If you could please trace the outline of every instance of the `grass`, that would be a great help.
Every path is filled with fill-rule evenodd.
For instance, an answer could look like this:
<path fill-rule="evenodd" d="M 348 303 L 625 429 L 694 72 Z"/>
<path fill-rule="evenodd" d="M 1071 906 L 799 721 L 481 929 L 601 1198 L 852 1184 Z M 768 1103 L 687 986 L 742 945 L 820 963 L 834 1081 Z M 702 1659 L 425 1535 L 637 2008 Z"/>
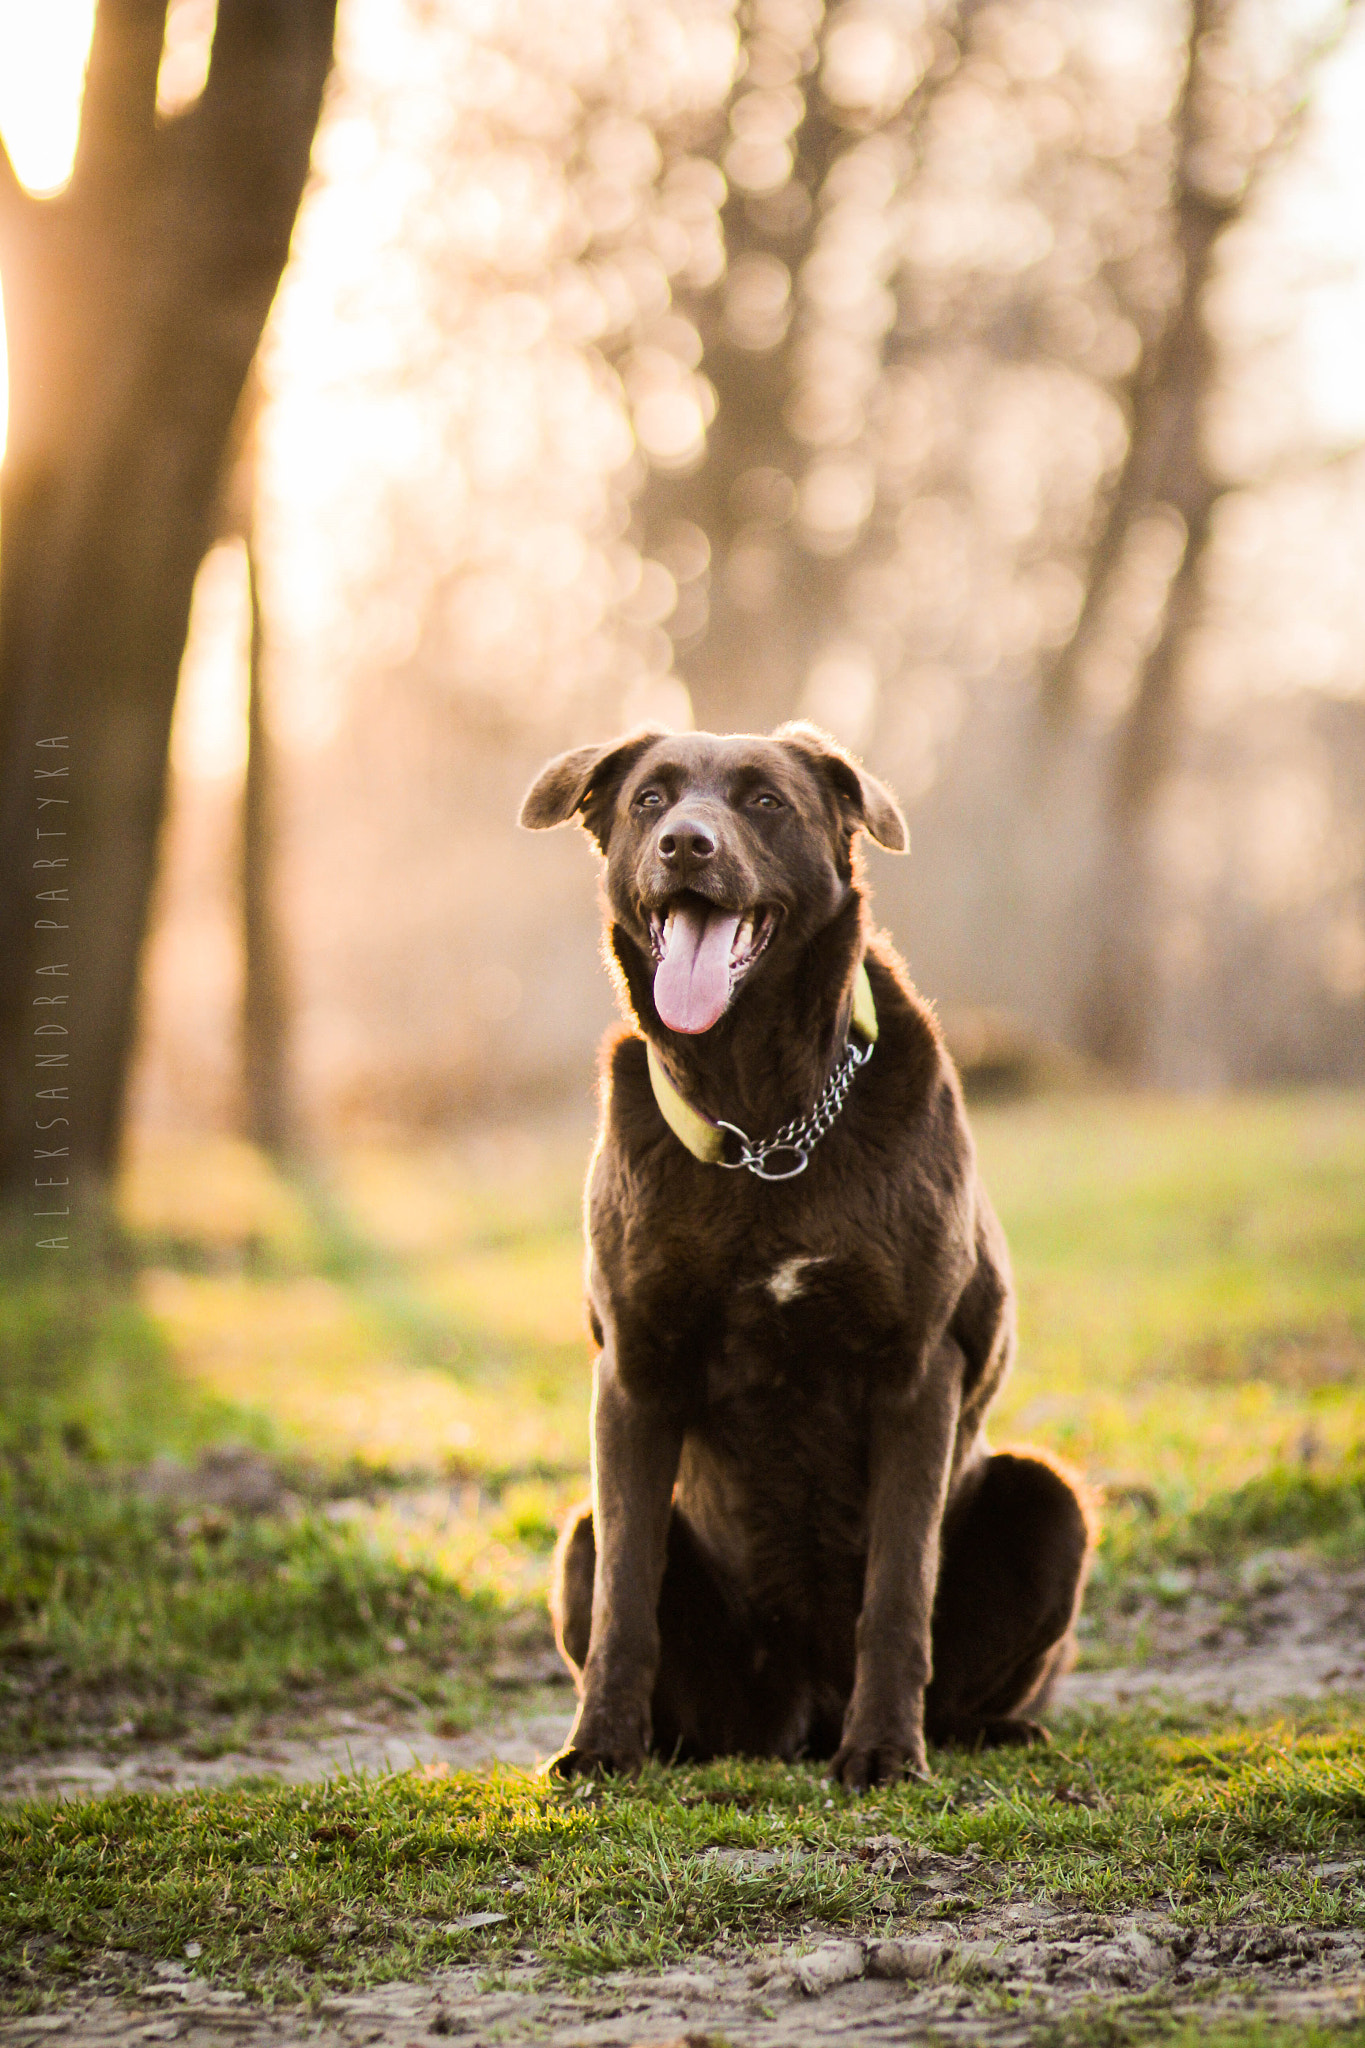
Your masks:
<path fill-rule="evenodd" d="M 158 1456 L 189 1460 L 229 1437 L 265 1450 L 277 1444 L 275 1429 L 265 1412 L 240 1409 L 185 1380 L 162 1330 L 149 1319 L 115 1273 L 85 1270 L 69 1285 L 50 1272 L 36 1273 L 10 1257 L 0 1275 L 0 1456 L 11 1464 L 63 1453 L 93 1469 L 144 1463 Z"/>
<path fill-rule="evenodd" d="M 996 1411 L 995 1438 L 1036 1441 L 1072 1459 L 1105 1487 L 1110 1502 L 1097 1591 L 1207 1555 L 1305 1541 L 1365 1554 L 1360 1508 L 1365 1457 L 1365 1095 L 1310 1093 L 1280 1098 L 1074 1097 L 977 1110 L 973 1120 L 987 1182 L 1011 1238 L 1020 1296 L 1020 1364 Z M 153 1263 L 143 1272 L 142 1301 L 188 1377 L 211 1396 L 270 1411 L 281 1434 L 337 1458 L 438 1465 L 496 1482 L 519 1478 L 541 1487 L 530 1512 L 550 1524 L 580 1487 L 586 1466 L 587 1346 L 582 1332 L 579 1180 L 588 1134 L 572 1130 L 538 1142 L 524 1134 L 463 1148 L 355 1148 L 336 1161 L 323 1232 L 297 1190 L 289 1212 L 268 1172 L 239 1147 L 221 1170 L 235 1197 L 220 1214 L 185 1145 L 148 1148 L 129 1173 L 124 1209 Z M 545 1568 L 477 1529 L 444 1527 L 426 1554 L 504 1598 L 536 1593 Z M 173 1213 L 195 1256 L 161 1263 Z"/>
<path fill-rule="evenodd" d="M 1365 2021 L 1355 2020 L 1338 2027 L 1252 2018 L 1215 2021 L 1186 2022 L 1159 2032 L 1163 2048 L 1354 2048 L 1365 2039 Z M 1111 2022 L 1102 2022 L 1065 2038 L 1099 2048 L 1111 2048 L 1119 2042 L 1152 2038 L 1156 2030 L 1135 2029 Z M 1050 2040 L 1046 2033 L 1039 2040 Z"/>
<path fill-rule="evenodd" d="M 1365 1096 L 1323 1093 L 1281 1098 L 1227 1097 L 1204 1100 L 1078 1098 L 980 1114 L 974 1119 L 985 1173 L 1010 1235 L 1021 1301 L 1021 1365 L 1002 1407 L 1002 1425 L 1034 1436 L 1075 1459 L 1114 1489 L 1137 1485 L 1182 1511 L 1241 1485 L 1273 1464 L 1332 1466 L 1365 1446 Z"/>
<path fill-rule="evenodd" d="M 1317 1865 L 1365 1847 L 1365 1727 L 1331 1719 L 1216 1732 L 1133 1717 L 1090 1727 L 1075 1721 L 1048 1752 L 941 1757 L 935 1780 L 856 1798 L 834 1793 L 814 1770 L 749 1763 L 646 1772 L 637 1785 L 564 1793 L 511 1773 L 488 1779 L 423 1774 L 282 1790 L 249 1787 L 173 1798 L 136 1796 L 22 1810 L 0 1817 L 0 1984 L 20 2004 L 100 1966 L 134 1982 L 155 1963 L 193 1956 L 193 1972 L 253 1995 L 290 2001 L 413 1975 L 472 1957 L 490 1966 L 530 1946 L 543 1965 L 568 1976 L 677 1962 L 700 1948 L 843 1930 L 874 1934 L 938 1916 L 968 1926 L 974 1913 L 1015 1896 L 1050 1897 L 1101 1915 L 1154 1906 L 1191 1925 L 1253 1917 L 1259 1925 L 1359 1926 L 1365 1899 L 1358 1887 L 1325 1883 Z M 887 1834 L 954 1857 L 976 1852 L 960 1894 L 938 1899 L 880 1874 L 862 1845 Z M 707 1853 L 717 1847 L 776 1851 L 775 1860 L 751 1872 Z M 472 1930 L 456 1923 L 481 1912 L 504 1917 Z"/>
<path fill-rule="evenodd" d="M 997 1411 L 996 1436 L 1023 1435 L 1072 1457 L 1117 1495 L 1134 1490 L 1181 1515 L 1276 1466 L 1333 1471 L 1365 1446 L 1365 1094 L 1322 1094 L 1275 1098 L 1077 1097 L 977 1110 L 973 1120 L 987 1182 L 1011 1237 L 1021 1301 L 1021 1363 Z M 294 1440 L 383 1463 L 446 1464 L 477 1474 L 581 1471 L 586 1465 L 587 1346 L 582 1324 L 579 1190 L 588 1132 L 574 1129 L 539 1142 L 523 1134 L 463 1147 L 355 1148 L 337 1159 L 328 1198 L 329 1239 L 296 1189 L 285 1212 L 279 1183 L 245 1147 L 230 1148 L 231 1172 L 186 1144 L 149 1145 L 132 1164 L 123 1206 L 146 1257 L 141 1298 L 187 1376 L 213 1395 L 270 1412 Z M 232 1206 L 218 1213 L 216 1179 L 232 1184 Z"/>
<path fill-rule="evenodd" d="M 1254 1917 L 1260 1925 L 1361 1926 L 1365 1899 L 1358 1887 L 1325 1882 L 1316 1865 L 1365 1848 L 1365 1729 L 1329 1720 L 1199 1734 L 1138 1716 L 1097 1726 L 1073 1723 L 1049 1752 L 940 1758 L 936 1780 L 851 1799 L 808 1769 L 751 1763 L 649 1770 L 637 1785 L 561 1793 L 521 1776 L 408 1776 L 299 1788 L 244 1788 L 173 1798 L 138 1796 L 21 1810 L 0 1819 L 0 1951 L 9 1997 L 56 1984 L 116 1949 L 132 1976 L 199 1943 L 193 1969 L 239 1991 L 289 2000 L 419 1973 L 451 1960 L 499 1959 L 529 1947 L 563 1975 L 659 1966 L 713 1945 L 842 1928 L 867 1933 L 951 1914 L 957 1922 L 1010 1896 L 1049 1897 L 1104 1915 L 1150 1906 L 1195 1924 Z M 978 1854 L 963 1893 L 939 1902 L 880 1875 L 860 1850 L 870 1836 L 889 1834 L 950 1855 Z M 716 1846 L 777 1851 L 775 1863 L 750 1872 L 705 1853 Z M 500 1913 L 498 1925 L 459 1929 L 472 1913 Z"/>
<path fill-rule="evenodd" d="M 175 1510 L 49 1464 L 7 1474 L 0 1501 L 0 1614 L 5 1616 L 3 1750 L 21 1754 L 55 1742 L 188 1735 L 202 1716 L 237 1717 L 237 1733 L 274 1709 L 306 1720 L 317 1707 L 377 1699 L 436 1710 L 449 1722 L 470 1716 L 476 1663 L 491 1638 L 488 1603 L 471 1600 L 441 1575 L 408 1566 L 316 1512 L 262 1518 Z M 217 1731 L 216 1746 L 227 1747 L 232 1730 Z"/>
<path fill-rule="evenodd" d="M 588 1357 L 581 1329 L 578 1186 L 585 1130 L 411 1150 L 366 1146 L 342 1154 L 327 1185 L 288 1182 L 243 1143 L 161 1139 L 135 1151 L 120 1198 L 138 1267 L 133 1291 L 91 1269 L 73 1287 L 15 1272 L 0 1297 L 0 1638 L 9 1669 L 0 1745 L 11 1750 L 133 1727 L 170 1729 L 200 1714 L 308 1717 L 327 1696 L 420 1708 L 452 1727 L 477 1709 L 493 1611 L 541 1601 L 555 1528 L 585 1484 Z M 1358 1558 L 1365 1545 L 1365 1097 L 1309 1095 L 1280 1099 L 1065 1098 L 979 1111 L 974 1119 L 985 1172 L 1014 1247 L 1021 1304 L 1021 1363 L 998 1411 L 997 1439 L 1023 1436 L 1068 1454 L 1108 1488 L 1105 1537 L 1090 1603 L 1093 1621 L 1157 1588 L 1168 1601 L 1187 1567 L 1296 1544 Z M 227 1444 L 270 1457 L 286 1477 L 281 1514 L 243 1517 L 199 1501 L 187 1476 L 204 1453 Z"/>
<path fill-rule="evenodd" d="M 23 1753 L 57 1741 L 185 1734 L 197 1715 L 251 1717 L 286 1707 L 305 1719 L 321 1698 L 418 1700 L 452 1721 L 468 1717 L 480 1697 L 476 1665 L 491 1645 L 490 1602 L 426 1563 L 375 1543 L 355 1520 L 333 1521 L 329 1497 L 377 1479 L 372 1469 L 307 1465 L 281 1443 L 269 1418 L 208 1395 L 178 1372 L 163 1334 L 113 1278 L 87 1274 L 74 1291 L 12 1271 L 0 1297 L 0 1362 L 4 1363 L 0 1432 L 0 1753 Z M 190 1477 L 196 1460 L 226 1445 L 250 1467 L 273 1451 L 266 1482 L 286 1481 L 276 1514 L 250 1514 L 196 1501 Z"/>
<path fill-rule="evenodd" d="M 1164 2048 L 1354 2048 L 1365 2039 L 1365 2021 L 1351 2021 L 1342 2026 L 1325 2027 L 1314 2023 L 1298 2023 L 1254 2018 L 1187 2022 L 1166 2028 L 1133 2026 L 1106 2020 L 1074 2032 L 1041 2032 L 1036 2038 L 1045 2043 L 1063 2039 L 1090 2048 L 1114 2048 L 1122 2042 L 1160 2038 Z"/>
<path fill-rule="evenodd" d="M 357 1703 L 455 1729 L 488 1707 L 487 1662 L 509 1627 L 544 1631 L 542 1597 L 553 1530 L 585 1480 L 588 1353 L 581 1327 L 578 1195 L 585 1131 L 408 1150 L 370 1145 L 343 1154 L 325 1186 L 289 1183 L 241 1144 L 161 1141 L 135 1153 L 121 1196 L 133 1277 L 90 1268 L 66 1285 L 15 1267 L 0 1287 L 0 1749 L 82 1740 L 111 1751 L 154 1735 L 182 1735 L 207 1754 L 264 1723 L 300 1726 Z M 849 1802 L 808 1771 L 756 1766 L 648 1774 L 638 1788 L 568 1798 L 521 1779 L 407 1778 L 12 1809 L 0 1821 L 0 1944 L 8 1999 L 23 2005 L 96 1967 L 113 1984 L 201 1944 L 193 1970 L 264 1996 L 293 1999 L 527 1946 L 564 1973 L 675 1959 L 716 1940 L 884 1924 L 907 1907 L 854 1853 L 867 1832 L 900 1832 L 952 1853 L 976 1845 L 990 1864 L 982 1898 L 1022 1887 L 1110 1910 L 1154 1900 L 1178 1915 L 1360 1923 L 1361 1893 L 1325 1888 L 1308 1866 L 1365 1834 L 1365 1730 L 1346 1708 L 1305 1722 L 1227 1727 L 1210 1718 L 1071 1721 L 1044 1757 L 942 1758 L 935 1782 Z M 1083 1465 L 1109 1492 L 1093 1614 L 1181 1585 L 1181 1567 L 1236 1563 L 1286 1545 L 1365 1558 L 1365 1095 L 1210 1101 L 1077 1097 L 978 1111 L 974 1120 L 987 1179 L 1012 1241 L 1021 1301 L 1021 1360 L 994 1434 L 1044 1443 Z M 274 1493 L 254 1510 L 205 1489 L 205 1457 L 261 1469 Z M 708 1846 L 757 1844 L 807 1853 L 749 1878 L 704 1855 Z M 482 1910 L 508 1917 L 472 1933 L 451 1923 Z"/>
<path fill-rule="evenodd" d="M 586 1466 L 587 1342 L 582 1310 L 579 1193 L 588 1133 L 579 1130 L 552 1147 L 512 1139 L 495 1149 L 354 1150 L 335 1161 L 329 1183 L 288 1187 L 247 1147 L 219 1142 L 201 1163 L 199 1144 L 164 1140 L 134 1155 L 123 1191 L 123 1211 L 142 1259 L 141 1304 L 172 1345 L 183 1375 L 206 1394 L 270 1413 L 282 1438 L 326 1457 L 495 1478 L 584 1470 Z M 234 1201 L 220 1214 L 213 1191 L 220 1158 Z"/>

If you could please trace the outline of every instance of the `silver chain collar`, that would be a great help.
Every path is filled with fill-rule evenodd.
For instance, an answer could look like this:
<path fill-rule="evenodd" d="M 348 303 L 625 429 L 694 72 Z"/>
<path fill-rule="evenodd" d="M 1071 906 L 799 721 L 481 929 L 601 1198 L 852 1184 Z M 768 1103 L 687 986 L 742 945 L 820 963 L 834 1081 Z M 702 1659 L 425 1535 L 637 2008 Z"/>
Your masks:
<path fill-rule="evenodd" d="M 780 1181 L 795 1177 L 806 1170 L 812 1148 L 829 1132 L 840 1113 L 856 1072 L 872 1057 L 873 1042 L 860 1045 L 850 1038 L 842 1062 L 833 1072 L 810 1114 L 790 1120 L 769 1140 L 752 1140 L 742 1129 L 723 1119 L 715 1119 L 718 1128 L 735 1136 L 742 1150 L 736 1160 L 719 1159 L 715 1162 L 727 1170 L 747 1169 L 765 1181 Z M 776 1154 L 792 1154 L 797 1162 L 782 1171 L 768 1171 L 767 1162 Z"/>

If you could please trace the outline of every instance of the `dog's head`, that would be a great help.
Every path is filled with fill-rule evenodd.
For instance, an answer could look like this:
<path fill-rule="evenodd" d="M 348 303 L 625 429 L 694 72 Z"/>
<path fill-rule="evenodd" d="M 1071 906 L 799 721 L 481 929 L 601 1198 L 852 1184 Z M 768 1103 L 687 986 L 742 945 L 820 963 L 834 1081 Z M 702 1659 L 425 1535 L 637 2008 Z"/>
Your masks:
<path fill-rule="evenodd" d="M 614 921 L 654 968 L 654 1005 L 667 1028 L 690 1035 L 709 1031 L 762 963 L 795 954 L 838 913 L 854 882 L 854 841 L 859 830 L 894 852 L 909 845 L 905 821 L 890 792 L 816 727 L 796 722 L 769 737 L 641 732 L 607 745 L 576 749 L 549 762 L 525 797 L 519 819 L 528 828 L 541 830 L 579 816 L 607 859 L 606 893 Z"/>

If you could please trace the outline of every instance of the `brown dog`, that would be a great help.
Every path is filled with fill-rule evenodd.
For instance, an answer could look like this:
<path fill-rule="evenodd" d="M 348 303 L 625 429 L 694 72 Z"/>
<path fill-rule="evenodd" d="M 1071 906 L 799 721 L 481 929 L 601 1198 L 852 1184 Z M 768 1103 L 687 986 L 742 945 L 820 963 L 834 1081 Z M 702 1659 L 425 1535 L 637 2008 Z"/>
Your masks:
<path fill-rule="evenodd" d="M 897 852 L 908 839 L 892 795 L 814 727 L 789 725 L 770 737 L 642 734 L 552 760 L 526 795 L 520 822 L 537 830 L 580 816 L 604 854 L 609 959 L 633 1025 L 606 1048 L 600 1135 L 587 1186 L 590 1321 L 598 1345 L 593 1406 L 593 1498 L 562 1539 L 552 1600 L 560 1645 L 578 1677 L 581 1705 L 557 1772 L 634 1771 L 646 1756 L 832 1755 L 834 1775 L 857 1787 L 925 1769 L 925 1742 L 1029 1741 L 1038 1731 L 1024 1711 L 1041 1699 L 1067 1651 L 1091 1538 L 1077 1489 L 1041 1458 L 990 1453 L 981 1426 L 1014 1350 L 1007 1248 L 978 1177 L 958 1082 L 936 1026 L 887 941 L 869 935 L 853 842 L 860 830 Z"/>

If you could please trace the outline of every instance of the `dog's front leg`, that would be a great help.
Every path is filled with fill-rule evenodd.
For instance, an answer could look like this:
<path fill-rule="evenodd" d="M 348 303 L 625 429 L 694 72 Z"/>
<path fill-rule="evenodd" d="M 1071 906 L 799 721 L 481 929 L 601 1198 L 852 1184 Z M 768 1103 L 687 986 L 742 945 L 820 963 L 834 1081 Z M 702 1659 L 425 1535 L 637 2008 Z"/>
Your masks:
<path fill-rule="evenodd" d="M 563 1778 L 594 1771 L 636 1772 L 644 1760 L 651 1740 L 651 1702 L 660 1650 L 658 1613 L 673 1492 L 682 1447 L 682 1425 L 623 1386 L 610 1337 L 595 1367 L 592 1426 L 595 1557 L 590 1644 L 582 1678 L 580 1708 L 566 1746 L 550 1767 Z"/>
<path fill-rule="evenodd" d="M 931 1626 L 938 1571 L 940 1536 L 960 1409 L 962 1354 L 951 1338 L 942 1340 L 908 1398 L 879 1405 L 874 1412 L 870 1450 L 869 1548 L 862 1607 L 857 1626 L 854 1688 L 844 1718 L 841 1744 L 831 1767 L 833 1776 L 856 1789 L 926 1771 L 923 1698 L 931 1673 Z"/>

